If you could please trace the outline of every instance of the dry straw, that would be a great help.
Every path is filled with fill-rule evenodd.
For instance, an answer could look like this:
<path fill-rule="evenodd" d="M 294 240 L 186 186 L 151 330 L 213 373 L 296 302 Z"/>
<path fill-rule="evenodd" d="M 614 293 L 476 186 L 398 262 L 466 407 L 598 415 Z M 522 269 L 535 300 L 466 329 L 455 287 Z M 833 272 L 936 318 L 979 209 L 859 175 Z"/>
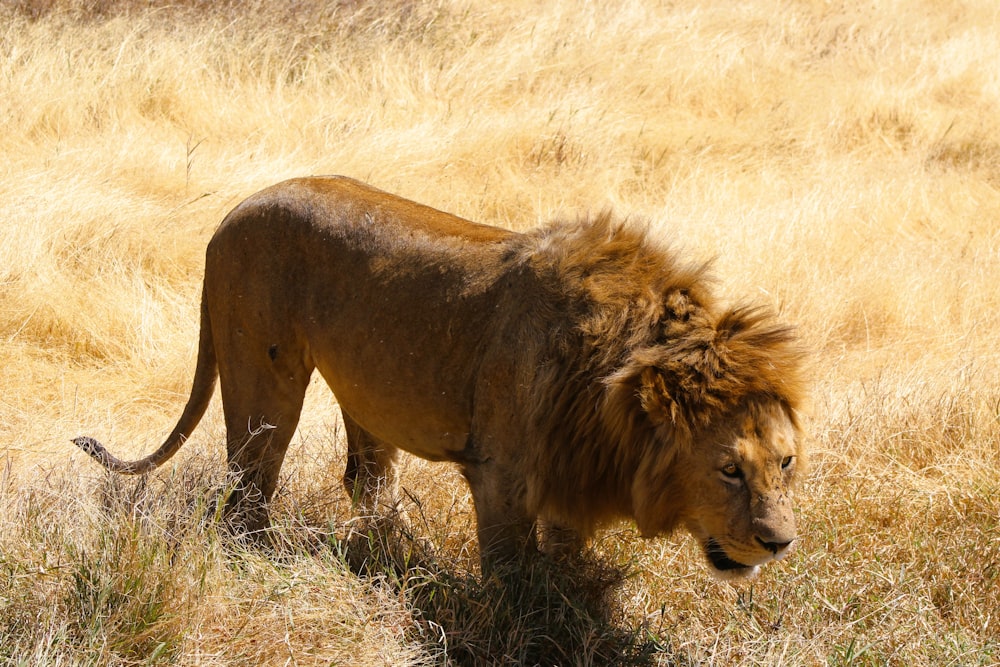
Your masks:
<path fill-rule="evenodd" d="M 987 665 L 1000 663 L 1000 355 L 1000 16 L 992 2 L 713 0 L 698 3 L 512 2 L 210 2 L 197 0 L 20 0 L 0 6 L 0 383 L 0 436 L 5 449 L 0 484 L 0 662 L 7 664 L 592 664 L 798 664 Z M 334 402 L 321 386 L 311 392 L 278 497 L 279 548 L 267 555 L 220 537 L 214 518 L 226 490 L 217 405 L 174 466 L 143 482 L 108 479 L 67 442 L 75 434 L 97 434 L 126 456 L 148 452 L 161 440 L 183 405 L 193 367 L 203 247 L 223 214 L 244 196 L 285 176 L 339 172 L 476 220 L 521 229 L 551 218 L 603 210 L 650 220 L 654 232 L 696 261 L 713 258 L 720 291 L 779 307 L 812 351 L 813 403 L 803 418 L 813 452 L 811 474 L 798 499 L 803 538 L 794 554 L 748 585 L 714 583 L 686 538 L 641 543 L 628 525 L 604 533 L 572 582 L 556 576 L 504 588 L 475 579 L 472 514 L 463 482 L 449 467 L 410 460 L 404 478 L 417 534 L 367 539 L 347 550 L 348 501 L 339 484 L 345 449 Z"/>

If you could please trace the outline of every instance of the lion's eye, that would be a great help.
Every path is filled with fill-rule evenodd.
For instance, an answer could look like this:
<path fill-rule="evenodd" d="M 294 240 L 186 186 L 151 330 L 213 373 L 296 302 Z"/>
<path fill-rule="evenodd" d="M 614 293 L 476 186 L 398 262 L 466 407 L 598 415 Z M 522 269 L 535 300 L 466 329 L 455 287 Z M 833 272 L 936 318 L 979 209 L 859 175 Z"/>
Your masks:
<path fill-rule="evenodd" d="M 782 469 L 786 469 L 790 467 L 794 460 L 794 456 L 786 456 L 782 461 L 781 465 Z"/>
<path fill-rule="evenodd" d="M 722 474 L 727 477 L 733 479 L 739 479 L 743 477 L 743 473 L 741 469 L 734 463 L 729 463 L 721 469 Z"/>

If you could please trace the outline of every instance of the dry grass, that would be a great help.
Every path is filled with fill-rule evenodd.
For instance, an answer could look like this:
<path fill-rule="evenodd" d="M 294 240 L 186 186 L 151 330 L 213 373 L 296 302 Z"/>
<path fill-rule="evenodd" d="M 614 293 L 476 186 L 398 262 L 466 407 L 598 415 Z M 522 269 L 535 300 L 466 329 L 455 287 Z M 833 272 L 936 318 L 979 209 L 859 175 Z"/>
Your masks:
<path fill-rule="evenodd" d="M 991 1 L 713 0 L 699 3 L 475 2 L 471 0 L 211 3 L 199 0 L 21 0 L 0 7 L 0 352 L 0 442 L 5 449 L 0 486 L 0 661 L 8 664 L 422 664 L 504 662 L 558 664 L 736 664 L 1000 665 L 1000 69 L 1000 13 Z M 285 545 L 269 555 L 220 539 L 213 517 L 225 490 L 218 405 L 173 466 L 143 483 L 107 479 L 68 444 L 70 436 L 93 433 L 128 455 L 150 450 L 172 425 L 186 394 L 193 364 L 203 247 L 220 219 L 242 197 L 285 176 L 340 172 L 480 221 L 523 229 L 552 217 L 604 208 L 647 218 L 694 257 L 715 257 L 722 292 L 777 304 L 813 350 L 814 400 L 807 422 L 814 456 L 799 502 L 804 538 L 795 554 L 747 585 L 716 584 L 686 537 L 642 543 L 627 525 L 603 534 L 592 558 L 610 566 L 582 586 L 555 571 L 507 588 L 473 578 L 472 517 L 464 485 L 451 468 L 410 460 L 405 476 L 420 534 L 372 544 L 368 564 L 343 557 L 347 501 L 337 482 L 344 449 L 333 399 L 315 387 L 285 471 L 277 515 Z"/>

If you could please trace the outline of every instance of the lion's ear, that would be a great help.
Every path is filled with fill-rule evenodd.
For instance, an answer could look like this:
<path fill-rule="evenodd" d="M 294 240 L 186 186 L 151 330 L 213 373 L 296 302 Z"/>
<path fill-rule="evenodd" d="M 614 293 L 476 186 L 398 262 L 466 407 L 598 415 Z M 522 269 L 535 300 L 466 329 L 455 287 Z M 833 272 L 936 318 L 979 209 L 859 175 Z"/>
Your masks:
<path fill-rule="evenodd" d="M 682 384 L 673 380 L 669 370 L 662 367 L 658 360 L 639 358 L 605 380 L 608 387 L 607 399 L 605 403 L 606 419 L 629 424 L 628 428 L 634 428 L 639 425 L 637 420 L 645 421 L 656 428 L 666 428 L 672 431 L 689 431 L 691 426 L 685 408 Z"/>
<path fill-rule="evenodd" d="M 668 425 L 676 427 L 681 419 L 681 411 L 679 405 L 671 396 L 668 388 L 668 384 L 661 370 L 655 367 L 646 367 L 641 373 L 638 394 L 642 408 L 655 425 Z"/>

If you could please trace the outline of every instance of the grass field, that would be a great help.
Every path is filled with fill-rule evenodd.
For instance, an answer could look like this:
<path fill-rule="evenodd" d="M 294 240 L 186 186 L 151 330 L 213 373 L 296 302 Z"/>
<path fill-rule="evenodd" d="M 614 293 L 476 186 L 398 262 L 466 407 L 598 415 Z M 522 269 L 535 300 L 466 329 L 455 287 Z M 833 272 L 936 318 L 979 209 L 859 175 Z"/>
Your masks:
<path fill-rule="evenodd" d="M 483 2 L 476 0 L 210 3 L 206 0 L 15 0 L 0 4 L 0 512 L 0 663 L 13 665 L 266 664 L 1000 665 L 1000 12 L 992 0 L 778 0 Z M 804 418 L 811 455 L 809 478 L 796 495 L 802 540 L 792 555 L 747 584 L 715 582 L 689 537 L 642 541 L 628 524 L 611 528 L 597 539 L 589 575 L 549 573 L 507 588 L 476 579 L 474 525 L 465 484 L 452 467 L 407 459 L 403 476 L 419 538 L 405 563 L 407 538 L 344 546 L 350 504 L 339 484 L 345 446 L 336 405 L 323 385 L 312 387 L 273 511 L 283 543 L 266 554 L 221 538 L 216 521 L 225 468 L 220 402 L 170 466 L 144 480 L 109 478 L 68 442 L 72 436 L 93 434 L 127 457 L 151 451 L 169 431 L 186 399 L 196 348 L 204 244 L 226 212 L 249 193 L 289 176 L 342 173 L 471 219 L 517 229 L 604 209 L 651 221 L 655 232 L 695 259 L 713 258 L 720 295 L 772 304 L 797 328 L 810 353 L 811 404 Z"/>

